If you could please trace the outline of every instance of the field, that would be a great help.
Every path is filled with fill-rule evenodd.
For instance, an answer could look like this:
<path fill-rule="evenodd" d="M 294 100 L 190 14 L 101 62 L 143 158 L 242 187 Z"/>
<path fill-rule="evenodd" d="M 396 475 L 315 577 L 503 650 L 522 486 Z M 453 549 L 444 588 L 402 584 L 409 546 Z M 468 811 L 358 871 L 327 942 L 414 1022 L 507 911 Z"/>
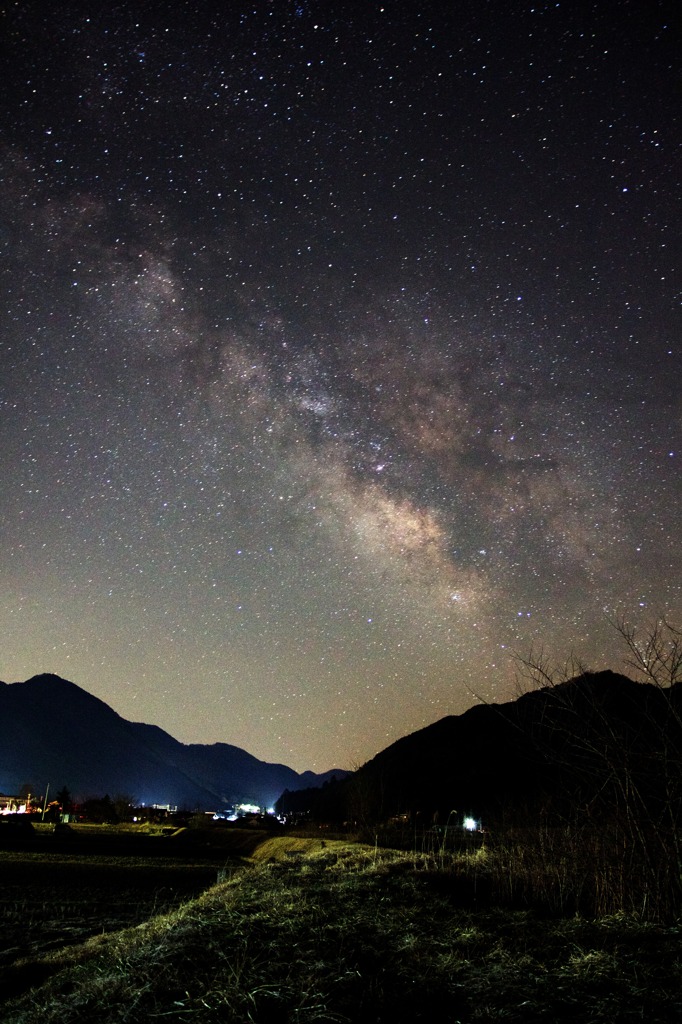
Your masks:
<path fill-rule="evenodd" d="M 91 1021 L 286 1022 L 474 1022 L 679 1022 L 682 1018 L 681 930 L 673 923 L 649 923 L 621 914 L 594 918 L 546 913 L 539 908 L 494 905 L 488 884 L 491 856 L 484 843 L 458 853 L 399 851 L 338 839 L 233 831 L 220 847 L 188 843 L 184 854 L 152 859 L 115 857 L 85 864 L 72 853 L 58 854 L 38 868 L 35 853 L 0 854 L 4 878 L 35 873 L 35 886 L 28 885 L 25 915 L 34 930 L 31 948 L 7 949 L 0 1020 L 7 1024 L 62 1024 Z M 20 913 L 21 891 L 15 887 L 13 908 L 6 906 L 10 922 Z M 84 899 L 75 900 L 80 878 Z M 41 919 L 53 929 L 41 933 Z"/>
<path fill-rule="evenodd" d="M 202 843 L 200 834 L 187 830 L 173 834 L 174 829 L 150 828 L 135 831 L 117 827 L 79 825 L 55 837 L 53 827 L 36 825 L 30 838 L 8 843 L 0 851 L 0 1002 L 41 975 L 41 956 L 100 934 L 136 925 L 157 914 L 166 912 L 204 891 L 239 864 L 239 842 L 236 832 L 227 851 L 219 842 Z M 245 837 L 247 853 L 254 836 Z"/>

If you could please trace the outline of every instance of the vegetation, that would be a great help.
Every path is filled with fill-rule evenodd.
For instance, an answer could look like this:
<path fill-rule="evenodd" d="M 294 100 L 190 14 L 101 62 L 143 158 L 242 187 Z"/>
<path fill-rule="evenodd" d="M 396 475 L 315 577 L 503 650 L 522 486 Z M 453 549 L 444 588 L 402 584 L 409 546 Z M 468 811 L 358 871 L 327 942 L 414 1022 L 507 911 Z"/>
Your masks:
<path fill-rule="evenodd" d="M 182 902 L 202 892 L 215 881 L 219 871 L 225 870 L 226 858 L 218 853 L 213 860 L 194 857 L 191 848 L 178 852 L 183 855 L 150 857 L 93 852 L 87 841 L 80 852 L 69 853 L 21 850 L 0 850 L 0 874 L 3 882 L 0 897 L 0 1000 L 41 979 L 43 969 L 42 959 L 45 954 L 88 939 L 92 936 L 138 924 L 155 914 L 180 906 Z"/>
<path fill-rule="evenodd" d="M 682 633 L 663 619 L 640 633 L 618 618 L 612 623 L 625 648 L 627 665 L 637 680 L 610 672 L 591 673 L 573 659 L 565 666 L 554 666 L 541 650 L 519 660 L 521 692 L 517 700 L 501 705 L 477 705 L 461 716 L 446 718 L 392 744 L 349 778 L 318 790 L 283 793 L 277 806 L 294 821 L 302 820 L 307 809 L 313 821 L 356 821 L 367 838 L 377 834 L 386 842 L 404 847 L 433 842 L 433 835 L 445 834 L 455 806 L 454 835 L 467 813 L 485 821 L 498 863 L 508 863 L 493 886 L 496 899 L 516 898 L 518 893 L 562 913 L 576 911 L 591 916 L 632 912 L 643 919 L 672 923 L 682 916 Z M 540 882 L 549 881 L 551 891 L 538 896 Z"/>
<path fill-rule="evenodd" d="M 558 808 L 571 846 L 587 855 L 602 883 L 592 886 L 594 895 L 590 912 L 625 910 L 650 919 L 677 920 L 682 913 L 682 632 L 663 618 L 641 632 L 620 617 L 611 622 L 626 650 L 626 665 L 639 682 L 616 676 L 617 686 L 594 686 L 595 677 L 572 659 L 563 669 L 554 665 L 539 651 L 519 660 L 522 673 L 534 689 L 547 695 L 545 728 L 542 742 L 546 762 L 557 772 L 566 793 Z"/>
<path fill-rule="evenodd" d="M 641 638 L 622 622 L 616 624 L 642 683 L 609 673 L 558 673 L 540 653 L 525 658 L 523 667 L 534 686 L 513 705 L 476 709 L 460 733 L 461 721 L 444 721 L 377 757 L 351 780 L 331 781 L 319 790 L 282 796 L 293 817 L 316 816 L 319 823 L 307 833 L 209 827 L 203 815 L 172 835 L 147 836 L 147 846 L 120 839 L 127 826 L 119 826 L 119 848 L 171 851 L 178 836 L 208 867 L 222 854 L 217 884 L 183 904 L 156 905 L 164 912 L 109 934 L 94 934 L 92 913 L 87 934 L 70 933 L 27 951 L 4 949 L 7 970 L 0 978 L 1 1019 L 8 1024 L 65 1024 L 162 1020 L 264 1024 L 410 1021 L 611 1024 L 676 1022 L 682 1019 L 682 653 L 680 632 L 663 623 Z M 467 793 L 491 794 L 484 830 L 463 831 L 462 812 L 444 812 L 444 799 L 463 778 Z M 462 760 L 459 775 L 449 759 L 453 745 L 479 742 L 473 724 L 483 728 L 499 760 Z M 416 804 L 389 819 L 374 813 L 389 798 L 406 800 L 412 791 L 432 805 Z M 331 831 L 340 809 L 355 816 L 358 832 L 354 839 Z M 120 866 L 108 876 L 111 887 L 126 893 L 131 881 Z M 415 765 L 432 787 L 410 786 Z M 88 826 L 105 834 L 110 825 Z"/>
<path fill-rule="evenodd" d="M 80 1021 L 129 1022 L 167 1019 L 196 1022 L 284 1022 L 342 1021 L 550 1022 L 678 1021 L 682 1016 L 682 971 L 679 928 L 643 923 L 622 915 L 591 920 L 550 915 L 536 909 L 495 906 L 491 882 L 507 865 L 484 843 L 454 853 L 436 847 L 432 854 L 390 850 L 338 840 L 284 836 L 264 840 L 253 852 L 251 864 L 182 906 L 131 929 L 99 936 L 21 966 L 43 982 L 4 1004 L 1 1017 L 6 1024 L 73 1024 Z"/>

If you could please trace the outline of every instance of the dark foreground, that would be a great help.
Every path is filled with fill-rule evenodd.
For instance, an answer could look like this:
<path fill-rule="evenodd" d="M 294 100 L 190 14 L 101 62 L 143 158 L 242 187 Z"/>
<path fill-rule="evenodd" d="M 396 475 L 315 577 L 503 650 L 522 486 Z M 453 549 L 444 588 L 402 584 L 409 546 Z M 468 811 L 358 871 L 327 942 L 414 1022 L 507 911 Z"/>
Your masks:
<path fill-rule="evenodd" d="M 679 928 L 639 922 L 621 915 L 598 919 L 544 917 L 529 910 L 477 906 L 470 886 L 461 887 L 461 864 L 341 842 L 282 838 L 267 839 L 255 850 L 250 864 L 185 904 L 133 928 L 102 936 L 15 965 L 37 982 L 6 1001 L 0 1013 L 5 1024 L 64 1024 L 154 1020 L 307 1024 L 314 1021 L 439 1022 L 566 1022 L 588 1024 L 644 1021 L 656 1024 L 682 1021 L 682 964 Z M 473 853 L 475 871 L 485 871 L 486 852 Z"/>
<path fill-rule="evenodd" d="M 56 830 L 51 827 L 23 828 L 2 827 L 0 840 L 0 1003 L 29 987 L 43 974 L 39 961 L 42 956 L 97 935 L 140 924 L 155 915 L 167 912 L 206 890 L 240 862 L 237 842 L 228 849 L 218 833 L 209 842 L 205 833 L 171 829 L 148 833 L 87 826 Z M 247 852 L 255 837 L 245 835 Z"/>

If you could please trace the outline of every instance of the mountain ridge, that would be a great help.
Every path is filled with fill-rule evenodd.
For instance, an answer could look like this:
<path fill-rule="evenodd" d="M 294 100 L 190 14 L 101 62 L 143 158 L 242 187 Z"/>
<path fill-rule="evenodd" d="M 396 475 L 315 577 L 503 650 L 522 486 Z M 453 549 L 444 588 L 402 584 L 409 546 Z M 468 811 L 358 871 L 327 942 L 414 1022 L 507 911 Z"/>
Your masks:
<path fill-rule="evenodd" d="M 284 813 L 305 811 L 307 805 L 322 817 L 378 822 L 400 814 L 423 820 L 446 820 L 452 814 L 500 820 L 513 815 L 519 821 L 526 814 L 551 813 L 559 821 L 569 807 L 578 805 L 607 814 L 620 804 L 627 789 L 636 793 L 641 806 L 655 807 L 663 819 L 667 801 L 682 799 L 682 682 L 667 689 L 607 670 L 581 675 L 561 683 L 532 690 L 502 704 L 476 704 L 459 715 L 448 715 L 391 743 L 332 790 L 286 793 L 277 805 Z"/>
<path fill-rule="evenodd" d="M 6 725 L 0 747 L 0 791 L 15 793 L 26 784 L 42 790 L 48 783 L 53 792 L 65 785 L 77 798 L 105 794 L 128 794 L 141 804 L 173 805 L 190 809 L 215 809 L 242 801 L 270 807 L 284 789 L 294 790 L 349 774 L 339 768 L 323 773 L 297 772 L 283 764 L 265 762 L 231 743 L 183 744 L 156 725 L 125 720 L 105 702 L 69 680 L 52 673 L 40 673 L 22 682 L 0 683 L 0 718 Z"/>

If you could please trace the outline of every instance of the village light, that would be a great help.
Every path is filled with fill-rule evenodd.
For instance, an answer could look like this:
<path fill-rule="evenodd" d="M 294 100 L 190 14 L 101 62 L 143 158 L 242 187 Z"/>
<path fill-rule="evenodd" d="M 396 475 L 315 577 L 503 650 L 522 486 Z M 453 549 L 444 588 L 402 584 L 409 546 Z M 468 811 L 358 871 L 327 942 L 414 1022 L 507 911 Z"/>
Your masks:
<path fill-rule="evenodd" d="M 477 820 L 471 817 L 465 817 L 463 820 L 463 829 L 470 831 L 476 831 L 479 826 Z"/>

